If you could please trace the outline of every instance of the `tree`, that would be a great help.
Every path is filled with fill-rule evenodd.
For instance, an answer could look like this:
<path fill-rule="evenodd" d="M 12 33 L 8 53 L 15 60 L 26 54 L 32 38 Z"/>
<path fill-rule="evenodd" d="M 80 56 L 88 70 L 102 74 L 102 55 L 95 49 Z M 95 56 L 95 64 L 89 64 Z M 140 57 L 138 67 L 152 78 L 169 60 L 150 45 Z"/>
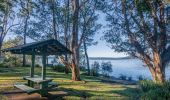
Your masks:
<path fill-rule="evenodd" d="M 12 54 L 9 52 L 5 52 L 4 55 L 5 59 L 3 61 L 4 66 L 13 67 L 11 66 L 20 67 L 22 63 L 20 62 L 22 62 L 21 55 L 18 55 Z M 9 39 L 3 42 L 3 46 L 2 47 L 3 49 L 13 47 L 18 45 L 22 45 L 23 43 L 23 37 L 19 36 L 18 36 L 14 38 L 9 38 Z"/>
<path fill-rule="evenodd" d="M 71 68 L 72 72 L 72 80 L 78 81 L 80 80 L 80 76 L 79 63 L 79 46 L 78 35 L 79 37 L 78 32 L 78 25 L 79 21 L 78 23 L 79 15 L 79 6 L 80 8 L 79 4 L 79 0 L 72 0 L 72 29 L 71 40 L 71 44 L 70 48 L 72 52 L 71 57 L 71 64 L 72 64 Z"/>
<path fill-rule="evenodd" d="M 13 33 L 17 35 L 22 35 L 23 39 L 24 39 L 23 44 L 26 44 L 27 40 L 26 41 L 27 37 L 31 37 L 31 38 L 36 36 L 33 31 L 34 29 L 35 28 L 30 25 L 33 24 L 34 20 L 33 12 L 36 6 L 34 1 L 32 0 L 18 0 L 17 5 L 15 9 L 19 9 L 15 11 L 16 14 L 18 18 L 18 21 L 17 22 L 19 25 L 13 29 Z M 21 66 L 25 66 L 26 64 L 26 57 L 24 53 L 23 56 L 23 65 Z"/>
<path fill-rule="evenodd" d="M 95 61 L 94 62 L 91 66 L 92 67 L 91 70 L 91 75 L 94 76 L 98 76 L 99 74 L 100 66 L 99 62 Z"/>
<path fill-rule="evenodd" d="M 110 28 L 106 33 L 104 37 L 107 42 L 111 44 L 112 48 L 113 49 L 118 52 L 125 52 L 132 56 L 136 57 L 142 60 L 148 67 L 152 75 L 153 81 L 156 82 L 161 83 L 165 82 L 165 68 L 167 64 L 170 59 L 169 57 L 170 55 L 170 46 L 168 45 L 167 38 L 167 31 L 166 27 L 167 23 L 165 21 L 166 16 L 165 15 L 165 5 L 162 0 L 122 0 L 120 1 L 115 1 L 117 2 L 109 1 L 106 2 L 110 2 L 106 8 L 105 11 L 107 11 L 107 21 L 109 22 L 108 27 Z"/>
<path fill-rule="evenodd" d="M 88 54 L 87 52 L 88 46 L 95 45 L 98 43 L 95 41 L 94 42 L 94 38 L 93 40 L 94 36 L 101 27 L 101 25 L 97 23 L 98 19 L 98 15 L 99 16 L 96 12 L 96 2 L 92 1 L 94 0 L 89 0 L 88 3 L 84 4 L 81 10 L 83 11 L 81 12 L 80 13 L 80 30 L 82 34 L 82 40 L 81 40 L 83 43 L 85 55 L 85 57 L 87 65 L 88 75 L 90 75 L 90 68 Z"/>
<path fill-rule="evenodd" d="M 2 45 L 5 37 L 9 32 L 12 28 L 13 27 L 16 25 L 18 25 L 13 23 L 14 19 L 14 14 L 13 9 L 14 5 L 12 5 L 16 2 L 12 0 L 3 0 L 5 1 L 0 1 L 0 16 L 1 14 L 0 19 L 0 50 L 2 49 Z M 1 56 L 1 52 L 0 54 Z"/>
<path fill-rule="evenodd" d="M 111 62 L 102 62 L 101 64 L 102 72 L 104 76 L 108 77 L 113 70 L 112 71 L 112 66 Z"/>

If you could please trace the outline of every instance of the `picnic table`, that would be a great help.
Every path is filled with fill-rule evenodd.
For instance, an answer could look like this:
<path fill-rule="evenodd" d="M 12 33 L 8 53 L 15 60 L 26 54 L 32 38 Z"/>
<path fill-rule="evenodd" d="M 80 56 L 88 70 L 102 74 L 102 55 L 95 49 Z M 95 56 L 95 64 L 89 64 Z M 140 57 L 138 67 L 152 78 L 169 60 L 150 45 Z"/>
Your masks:
<path fill-rule="evenodd" d="M 43 77 L 35 75 L 35 77 L 25 76 L 23 78 L 24 80 L 28 80 L 28 84 L 26 85 L 18 83 L 14 85 L 16 87 L 28 93 L 28 94 L 37 93 L 41 94 L 41 96 L 44 96 L 48 94 L 47 90 L 52 88 L 53 87 L 57 87 L 57 84 L 54 82 L 52 82 L 53 79 L 52 78 L 48 78 L 48 77 L 44 79 L 41 78 Z M 34 86 L 34 84 L 38 84 L 40 86 L 39 89 L 36 89 Z"/>
<path fill-rule="evenodd" d="M 47 95 L 47 89 L 51 88 L 49 87 L 57 86 L 56 83 L 52 82 L 52 79 L 46 77 L 46 72 L 47 60 L 49 55 L 62 55 L 71 54 L 72 52 L 66 47 L 58 41 L 54 39 L 50 39 L 48 40 L 40 41 L 31 43 L 23 44 L 25 45 L 20 45 L 13 47 L 8 48 L 1 50 L 4 52 L 11 52 L 13 54 L 21 54 L 32 55 L 31 59 L 32 61 L 31 67 L 30 70 L 30 76 L 26 76 L 22 78 L 25 80 L 28 80 L 28 84 L 27 85 L 19 83 L 15 84 L 14 86 L 20 89 L 25 91 L 30 94 L 33 93 L 40 93 L 41 95 L 42 96 Z M 34 75 L 35 59 L 35 55 L 42 56 L 42 69 L 41 76 L 38 76 Z M 38 88 L 37 90 L 34 86 L 34 84 L 39 84 L 40 86 L 39 90 Z"/>

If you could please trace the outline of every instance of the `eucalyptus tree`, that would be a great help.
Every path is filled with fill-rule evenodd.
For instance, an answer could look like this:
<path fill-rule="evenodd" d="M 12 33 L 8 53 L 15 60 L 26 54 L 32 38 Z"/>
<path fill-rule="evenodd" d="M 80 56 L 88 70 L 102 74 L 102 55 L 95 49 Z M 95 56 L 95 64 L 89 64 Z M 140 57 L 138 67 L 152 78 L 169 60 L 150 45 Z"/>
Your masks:
<path fill-rule="evenodd" d="M 129 54 L 142 60 L 148 67 L 151 73 L 154 82 L 162 83 L 165 82 L 165 68 L 168 63 L 170 59 L 169 57 L 170 55 L 170 46 L 167 40 L 168 39 L 167 34 L 168 34 L 167 29 L 167 28 L 165 9 L 166 6 L 162 0 L 122 0 L 113 2 L 112 0 L 107 0 L 105 3 L 109 4 L 104 9 L 107 15 L 108 26 L 109 30 L 106 32 L 104 37 L 107 42 L 111 44 L 112 49 L 113 49 L 118 52 L 125 52 Z"/>
<path fill-rule="evenodd" d="M 96 2 L 93 1 L 95 0 L 89 0 L 88 3 L 84 4 L 81 10 L 80 15 L 80 31 L 82 34 L 81 40 L 79 41 L 82 41 L 84 49 L 86 62 L 87 64 L 88 75 L 90 75 L 90 68 L 88 54 L 87 52 L 88 46 L 95 45 L 97 44 L 97 41 L 94 40 L 94 35 L 98 33 L 96 32 L 101 28 L 101 24 L 98 23 L 98 16 L 100 15 L 96 13 L 98 13 L 96 7 Z"/>
<path fill-rule="evenodd" d="M 17 12 L 18 17 L 18 21 L 19 25 L 13 30 L 16 34 L 21 35 L 23 36 L 24 42 L 23 44 L 26 44 L 26 37 L 29 36 L 30 26 L 31 20 L 32 20 L 31 18 L 34 7 L 35 9 L 35 5 L 34 1 L 30 0 L 18 0 L 17 8 L 16 9 L 20 12 Z M 23 66 L 27 65 L 26 64 L 26 58 L 24 53 L 23 55 Z"/>
<path fill-rule="evenodd" d="M 15 0 L 1 0 L 0 3 L 0 50 L 2 49 L 2 45 L 5 37 L 7 34 L 8 33 L 9 33 L 13 26 L 14 27 L 16 25 L 18 25 L 14 23 L 15 15 L 13 14 L 15 14 L 13 10 L 13 9 L 15 5 L 14 4 L 16 3 Z"/>
<path fill-rule="evenodd" d="M 61 15 L 60 13 L 61 16 L 58 20 L 61 25 L 62 29 L 61 27 L 62 33 L 65 33 L 61 35 L 63 36 L 60 36 L 60 40 L 64 43 L 67 48 L 70 48 L 70 43 L 69 45 L 70 41 L 70 38 L 71 34 L 70 36 L 71 30 L 70 31 L 71 25 L 71 12 L 70 8 L 71 10 L 70 4 L 70 0 L 64 0 L 64 3 L 62 7 L 61 8 Z M 65 67 L 65 73 L 68 74 L 69 70 L 69 68 L 70 66 L 65 65 L 66 69 Z M 69 62 L 69 56 L 67 55 L 65 55 L 65 61 L 68 62 Z"/>

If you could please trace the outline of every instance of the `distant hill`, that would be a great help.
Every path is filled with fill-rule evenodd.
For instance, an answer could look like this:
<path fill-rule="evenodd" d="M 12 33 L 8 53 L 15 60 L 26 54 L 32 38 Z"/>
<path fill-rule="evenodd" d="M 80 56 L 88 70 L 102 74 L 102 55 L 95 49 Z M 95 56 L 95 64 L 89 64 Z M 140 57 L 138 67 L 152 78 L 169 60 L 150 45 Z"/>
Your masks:
<path fill-rule="evenodd" d="M 121 57 L 117 58 L 111 57 L 89 57 L 89 60 L 116 60 L 129 59 L 133 59 L 133 57 Z"/>

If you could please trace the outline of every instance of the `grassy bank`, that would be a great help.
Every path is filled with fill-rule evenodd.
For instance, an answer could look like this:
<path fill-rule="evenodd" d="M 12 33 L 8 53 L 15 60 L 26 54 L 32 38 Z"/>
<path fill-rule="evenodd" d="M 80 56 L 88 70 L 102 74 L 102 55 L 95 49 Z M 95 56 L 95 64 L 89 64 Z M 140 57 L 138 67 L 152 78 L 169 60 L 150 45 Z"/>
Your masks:
<path fill-rule="evenodd" d="M 129 100 L 136 99 L 137 99 L 138 95 L 138 90 L 137 90 L 135 85 L 125 85 L 118 83 L 112 83 L 104 82 L 103 83 L 102 78 L 89 76 L 81 75 L 81 77 L 82 81 L 79 81 L 75 82 L 71 80 L 71 74 L 67 75 L 63 73 L 56 72 L 49 68 L 48 68 L 47 72 L 47 76 L 52 78 L 55 80 L 52 80 L 56 82 L 60 85 L 59 86 L 58 88 L 54 90 L 55 92 L 60 91 L 62 91 L 66 93 L 66 95 L 61 95 L 63 96 L 59 97 L 67 100 L 86 99 L 94 100 L 98 99 L 103 100 L 118 100 L 126 99 L 124 100 L 131 99 Z M 2 93 L 7 92 L 13 90 L 13 84 L 17 82 L 21 82 L 26 83 L 26 81 L 22 80 L 22 77 L 28 75 L 29 75 L 29 68 L 24 68 L 18 67 L 20 68 L 0 68 L 0 91 L 1 93 L 0 98 L 6 99 L 5 95 Z M 40 75 L 41 73 L 41 68 L 36 68 L 35 70 L 35 74 Z"/>

